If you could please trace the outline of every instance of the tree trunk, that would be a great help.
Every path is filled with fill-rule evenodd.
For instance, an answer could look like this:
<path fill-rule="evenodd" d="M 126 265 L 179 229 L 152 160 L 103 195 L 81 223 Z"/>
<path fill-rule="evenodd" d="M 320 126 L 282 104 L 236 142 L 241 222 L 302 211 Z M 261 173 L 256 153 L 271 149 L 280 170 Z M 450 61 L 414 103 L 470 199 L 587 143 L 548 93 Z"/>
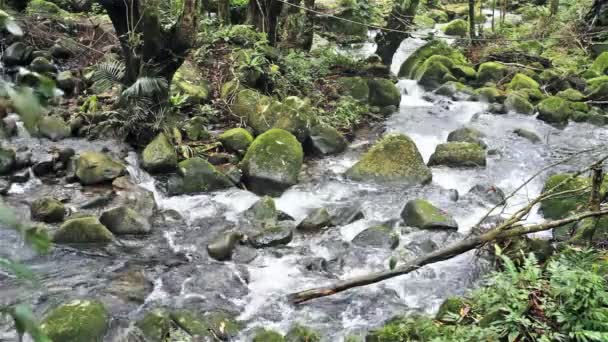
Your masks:
<path fill-rule="evenodd" d="M 229 25 L 231 24 L 230 13 L 230 1 L 228 0 L 218 0 L 218 17 L 222 25 Z"/>
<path fill-rule="evenodd" d="M 304 0 L 304 5 L 301 4 L 301 0 L 289 0 L 289 5 L 284 6 L 279 25 L 277 37 L 277 46 L 284 48 L 295 48 L 309 51 L 312 45 L 314 30 L 314 18 L 315 14 L 313 12 L 304 10 L 299 7 L 314 8 L 315 0 Z"/>
<path fill-rule="evenodd" d="M 416 13 L 419 2 L 419 0 L 410 0 L 412 1 L 402 3 L 408 6 L 404 6 L 396 1 L 393 5 L 393 8 L 387 23 L 386 30 L 382 30 L 376 37 L 377 48 L 376 53 L 381 59 L 384 64 L 390 67 L 391 66 L 393 57 L 403 40 L 409 37 L 408 31 L 411 24 Z"/>
<path fill-rule="evenodd" d="M 277 32 L 278 20 L 283 7 L 283 3 L 277 0 L 251 0 L 248 7 L 247 24 L 255 26 L 258 31 L 266 33 L 268 36 L 269 43 L 274 46 L 277 42 Z"/>
<path fill-rule="evenodd" d="M 551 16 L 552 16 L 556 15 L 559 9 L 559 0 L 551 0 L 550 12 Z"/>
<path fill-rule="evenodd" d="M 200 0 L 184 0 L 182 12 L 173 27 L 166 29 L 162 29 L 158 15 L 159 0 L 96 0 L 106 11 L 111 20 L 120 42 L 126 69 L 125 83 L 129 85 L 134 83 L 139 77 L 151 75 L 164 78 L 169 86 L 176 71 L 183 63 L 189 50 L 192 46 L 196 37 Z"/>
<path fill-rule="evenodd" d="M 471 42 L 473 44 L 476 36 L 475 33 L 475 5 L 476 1 L 474 0 L 470 0 L 468 1 L 469 7 L 468 5 L 469 26 L 469 34 Z"/>

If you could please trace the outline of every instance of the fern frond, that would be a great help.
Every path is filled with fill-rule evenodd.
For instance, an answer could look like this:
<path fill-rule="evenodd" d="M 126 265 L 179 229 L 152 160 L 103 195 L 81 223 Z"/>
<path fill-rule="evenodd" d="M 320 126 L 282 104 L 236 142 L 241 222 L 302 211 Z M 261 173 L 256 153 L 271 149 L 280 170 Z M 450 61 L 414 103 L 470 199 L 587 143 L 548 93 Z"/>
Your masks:
<path fill-rule="evenodd" d="M 96 90 L 102 92 L 107 90 L 116 85 L 124 85 L 124 81 L 126 73 L 126 69 L 125 65 L 121 62 L 117 60 L 108 60 L 98 65 L 92 77 L 92 81 L 94 82 L 94 86 Z"/>
<path fill-rule="evenodd" d="M 129 87 L 123 91 L 122 95 L 129 98 L 140 97 L 152 97 L 160 94 L 164 92 L 168 89 L 168 82 L 164 78 L 152 77 L 140 77 Z"/>

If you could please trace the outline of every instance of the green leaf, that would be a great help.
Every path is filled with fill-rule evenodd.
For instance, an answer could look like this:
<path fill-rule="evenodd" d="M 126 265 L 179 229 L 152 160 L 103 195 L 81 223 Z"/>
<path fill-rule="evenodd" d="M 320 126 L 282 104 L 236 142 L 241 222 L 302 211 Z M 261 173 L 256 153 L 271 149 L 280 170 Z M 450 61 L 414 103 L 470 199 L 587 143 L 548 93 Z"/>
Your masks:
<path fill-rule="evenodd" d="M 36 282 L 36 277 L 34 273 L 26 266 L 22 264 L 12 260 L 0 257 L 0 268 L 14 275 L 19 279 L 26 280 L 32 282 Z"/>
<path fill-rule="evenodd" d="M 25 232 L 25 239 L 27 243 L 31 246 L 39 253 L 45 253 L 49 251 L 51 246 L 50 238 L 46 230 L 44 227 L 34 226 L 35 227 L 28 228 Z"/>
<path fill-rule="evenodd" d="M 12 106 L 21 117 L 26 128 L 30 131 L 34 131 L 40 118 L 43 114 L 44 110 L 35 94 L 33 89 L 27 88 L 15 89 L 11 87 L 7 87 L 8 94 L 12 101 Z"/>
<path fill-rule="evenodd" d="M 389 261 L 389 267 L 391 271 L 394 270 L 397 264 L 397 259 L 395 257 L 391 257 Z"/>
<path fill-rule="evenodd" d="M 16 329 L 20 336 L 24 336 L 24 333 L 28 333 L 32 338 L 36 342 L 52 342 L 52 340 L 45 335 L 42 331 L 39 324 L 30 308 L 24 305 L 17 305 L 9 311 L 15 323 Z"/>

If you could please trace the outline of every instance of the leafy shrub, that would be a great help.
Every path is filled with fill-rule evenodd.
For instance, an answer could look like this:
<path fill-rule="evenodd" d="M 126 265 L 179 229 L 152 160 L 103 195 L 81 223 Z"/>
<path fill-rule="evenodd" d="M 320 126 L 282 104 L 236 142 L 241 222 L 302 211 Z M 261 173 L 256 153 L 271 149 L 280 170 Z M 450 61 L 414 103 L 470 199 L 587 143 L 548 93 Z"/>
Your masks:
<path fill-rule="evenodd" d="M 339 101 L 334 109 L 330 111 L 324 111 L 318 114 L 319 121 L 323 123 L 339 129 L 342 128 L 350 128 L 359 124 L 364 117 L 369 111 L 368 106 L 360 102 L 349 96 L 343 96 Z"/>

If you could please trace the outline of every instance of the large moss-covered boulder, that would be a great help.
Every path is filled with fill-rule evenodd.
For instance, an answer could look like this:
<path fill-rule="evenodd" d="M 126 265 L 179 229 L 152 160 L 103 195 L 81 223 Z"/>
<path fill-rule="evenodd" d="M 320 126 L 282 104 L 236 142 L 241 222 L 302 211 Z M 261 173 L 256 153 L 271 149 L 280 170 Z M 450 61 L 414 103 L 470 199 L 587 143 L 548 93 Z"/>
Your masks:
<path fill-rule="evenodd" d="M 478 130 L 474 128 L 468 127 L 464 127 L 455 130 L 448 134 L 447 142 L 464 142 L 473 143 L 477 144 L 483 148 L 487 148 L 487 144 L 484 142 L 485 134 Z"/>
<path fill-rule="evenodd" d="M 45 137 L 54 141 L 60 140 L 71 136 L 71 131 L 70 127 L 60 116 L 56 115 L 50 116 L 45 116 L 41 118 L 38 124 L 38 130 L 41 136 Z"/>
<path fill-rule="evenodd" d="M 428 165 L 431 166 L 435 166 L 442 165 L 452 167 L 477 167 L 486 165 L 486 157 L 485 152 L 482 147 L 475 143 L 459 142 L 450 142 L 438 145 L 435 151 L 430 157 Z"/>
<path fill-rule="evenodd" d="M 541 201 L 540 210 L 545 218 L 550 219 L 561 219 L 579 210 L 585 210 L 589 200 L 591 185 L 591 179 L 586 177 L 578 177 L 572 178 L 572 175 L 567 173 L 552 175 L 546 181 L 543 189 L 543 193 L 553 189 L 553 193 L 582 189 L 577 192 L 554 197 Z M 601 187 L 601 199 L 608 189 L 608 181 L 605 180 Z"/>
<path fill-rule="evenodd" d="M 331 126 L 317 125 L 311 128 L 308 139 L 306 141 L 304 146 L 307 154 L 320 155 L 322 156 L 335 154 L 343 152 L 347 148 L 348 142 L 341 133 Z"/>
<path fill-rule="evenodd" d="M 522 73 L 517 73 L 519 74 L 516 74 L 508 85 L 507 88 L 511 90 L 533 89 L 537 89 L 540 87 L 539 83 L 527 75 L 526 75 Z"/>
<path fill-rule="evenodd" d="M 289 132 L 295 136 L 299 141 L 303 142 L 308 135 L 310 128 L 314 123 L 314 116 L 312 112 L 312 108 L 309 100 L 300 98 L 295 96 L 287 97 L 283 102 L 274 100 L 268 105 L 255 112 L 250 114 L 248 118 L 248 123 L 254 130 L 257 135 L 262 134 L 272 128 L 278 128 Z"/>
<path fill-rule="evenodd" d="M 5 175 L 10 173 L 14 170 L 16 163 L 16 152 L 12 149 L 8 149 L 0 147 L 0 175 Z"/>
<path fill-rule="evenodd" d="M 226 131 L 219 136 L 218 139 L 227 150 L 232 152 L 239 153 L 246 151 L 253 141 L 254 139 L 252 135 L 246 129 L 242 128 L 235 128 Z"/>
<path fill-rule="evenodd" d="M 537 107 L 539 112 L 538 119 L 546 122 L 552 124 L 565 124 L 567 123 L 571 113 L 569 102 L 559 97 L 555 96 L 551 96 L 544 100 L 539 103 Z"/>
<path fill-rule="evenodd" d="M 530 115 L 534 113 L 534 107 L 528 100 L 525 96 L 518 92 L 513 92 L 508 94 L 504 103 L 507 110 L 522 114 Z"/>
<path fill-rule="evenodd" d="M 174 95 L 180 94 L 187 96 L 189 103 L 196 104 L 209 100 L 211 93 L 211 86 L 209 82 L 201 77 L 202 73 L 192 62 L 185 61 L 175 74 L 171 83 L 171 93 Z"/>
<path fill-rule="evenodd" d="M 491 103 L 496 103 L 494 102 L 500 103 L 504 102 L 505 97 L 502 91 L 493 86 L 485 86 L 487 87 L 482 87 L 475 90 L 473 98 L 478 100 L 485 101 Z"/>
<path fill-rule="evenodd" d="M 232 112 L 239 117 L 245 119 L 249 118 L 250 115 L 254 114 L 258 111 L 262 110 L 263 108 L 271 103 L 271 99 L 267 96 L 263 95 L 256 91 L 251 89 L 245 89 L 241 90 L 237 90 L 234 97 L 234 101 L 231 107 Z"/>
<path fill-rule="evenodd" d="M 171 177 L 168 184 L 168 192 L 172 195 L 178 195 L 189 194 L 219 190 L 231 187 L 233 184 L 228 177 L 219 171 L 211 164 L 207 161 L 198 157 L 194 157 L 185 160 L 179 163 L 177 169 L 177 174 Z"/>
<path fill-rule="evenodd" d="M 398 76 L 413 79 L 415 78 L 417 71 L 428 58 L 435 55 L 443 56 L 447 57 L 457 65 L 463 64 L 467 64 L 466 59 L 462 53 L 448 45 L 448 44 L 441 40 L 433 40 L 428 43 L 414 52 L 401 66 L 399 71 Z"/>
<path fill-rule="evenodd" d="M 430 202 L 420 199 L 416 199 L 408 202 L 402 212 L 401 215 L 406 225 L 423 229 L 451 229 L 458 230 L 458 225 L 454 219 L 449 214 L 434 206 Z"/>
<path fill-rule="evenodd" d="M 95 217 L 91 216 L 86 216 L 84 217 L 73 218 L 64 222 L 56 232 L 53 237 L 53 242 L 60 243 L 74 244 L 83 243 L 107 243 L 112 241 L 114 237 L 112 233 Z"/>
<path fill-rule="evenodd" d="M 31 219 L 48 223 L 53 223 L 62 222 L 64 218 L 66 213 L 66 209 L 63 203 L 56 199 L 49 197 L 45 197 L 36 200 L 32 202 L 30 209 Z"/>
<path fill-rule="evenodd" d="M 303 161 L 303 151 L 302 147 L 295 137 L 287 131 L 280 129 L 272 129 L 257 137 L 249 148 L 241 164 L 244 173 L 246 186 L 253 192 L 264 195 L 278 195 L 291 186 L 297 184 Z"/>
<path fill-rule="evenodd" d="M 416 71 L 415 77 L 421 85 L 429 89 L 433 89 L 437 88 L 443 84 L 452 81 L 457 81 L 457 78 L 453 75 L 451 71 L 455 64 L 453 60 L 448 57 L 440 55 L 435 55 L 428 58 Z"/>
<path fill-rule="evenodd" d="M 380 78 L 373 78 L 368 81 L 369 91 L 369 101 L 372 106 L 386 107 L 387 106 L 394 106 L 398 107 L 401 101 L 401 94 L 399 90 L 395 84 L 391 80 Z"/>
<path fill-rule="evenodd" d="M 402 135 L 389 135 L 377 143 L 366 153 L 362 157 L 357 163 L 345 173 L 349 178 L 360 181 L 371 181 L 383 183 L 397 183 L 413 185 L 420 184 L 425 184 L 431 181 L 432 177 L 431 171 L 425 164 L 415 144 L 408 136 Z"/>
<path fill-rule="evenodd" d="M 41 324 L 40 328 L 52 341 L 71 342 L 102 342 L 108 326 L 109 316 L 104 306 L 100 302 L 88 300 L 76 300 L 62 305 L 52 310 L 44 319 Z"/>
<path fill-rule="evenodd" d="M 142 154 L 142 160 L 143 168 L 151 172 L 161 172 L 174 170 L 177 164 L 177 154 L 173 146 L 164 133 L 160 133 L 154 140 L 147 145 Z"/>
<path fill-rule="evenodd" d="M 131 235 L 148 234 L 151 230 L 151 226 L 147 219 L 136 211 L 128 207 L 123 206 L 117 207 L 104 212 L 99 219 L 101 223 L 109 229 L 113 233 L 119 235 L 127 234 Z"/>
<path fill-rule="evenodd" d="M 585 89 L 585 93 L 588 99 L 598 101 L 603 101 L 608 100 L 608 76 L 601 76 L 597 77 L 587 80 L 587 88 Z"/>
<path fill-rule="evenodd" d="M 368 81 L 362 77 L 343 77 L 338 80 L 338 84 L 343 94 L 350 96 L 357 100 L 364 102 L 368 101 L 370 94 L 370 89 L 368 85 Z"/>
<path fill-rule="evenodd" d="M 508 73 L 508 68 L 504 65 L 500 63 L 494 62 L 485 62 L 480 65 L 478 69 L 477 78 L 479 83 L 483 85 L 488 82 L 496 83 L 503 79 Z"/>
<path fill-rule="evenodd" d="M 443 28 L 443 32 L 448 35 L 452 35 L 461 37 L 465 37 L 467 35 L 468 31 L 468 22 L 462 19 L 457 19 L 450 22 Z"/>
<path fill-rule="evenodd" d="M 596 58 L 592 65 L 590 69 L 600 75 L 605 75 L 607 70 L 608 70 L 608 52 L 603 52 Z"/>
<path fill-rule="evenodd" d="M 82 152 L 76 160 L 75 165 L 75 174 L 82 185 L 92 185 L 101 183 L 110 182 L 116 178 L 122 176 L 126 171 L 125 166 L 119 162 L 102 153 L 96 152 Z"/>

